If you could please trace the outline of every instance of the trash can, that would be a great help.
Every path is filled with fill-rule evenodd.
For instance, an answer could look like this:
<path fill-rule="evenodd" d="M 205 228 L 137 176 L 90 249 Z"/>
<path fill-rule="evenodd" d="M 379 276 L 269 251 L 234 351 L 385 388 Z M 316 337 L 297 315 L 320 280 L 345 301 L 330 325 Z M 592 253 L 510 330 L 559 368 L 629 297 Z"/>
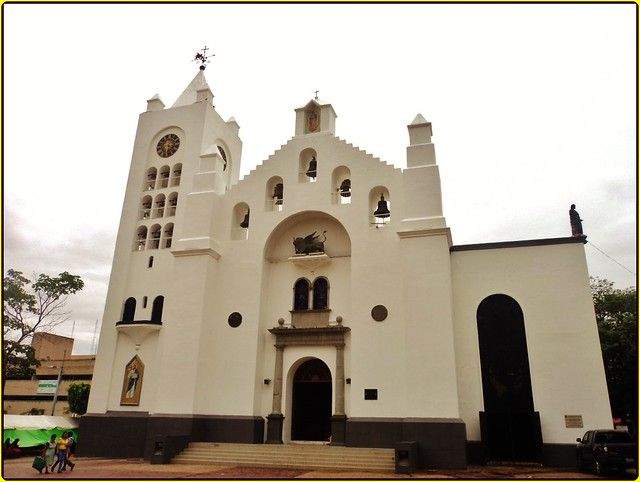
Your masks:
<path fill-rule="evenodd" d="M 153 453 L 150 460 L 151 464 L 163 464 L 167 463 L 165 455 L 165 441 L 162 439 L 158 439 L 155 441 Z"/>
<path fill-rule="evenodd" d="M 418 441 L 403 441 L 396 443 L 395 449 L 395 473 L 400 474 L 411 474 L 416 471 L 417 465 L 418 445 Z"/>

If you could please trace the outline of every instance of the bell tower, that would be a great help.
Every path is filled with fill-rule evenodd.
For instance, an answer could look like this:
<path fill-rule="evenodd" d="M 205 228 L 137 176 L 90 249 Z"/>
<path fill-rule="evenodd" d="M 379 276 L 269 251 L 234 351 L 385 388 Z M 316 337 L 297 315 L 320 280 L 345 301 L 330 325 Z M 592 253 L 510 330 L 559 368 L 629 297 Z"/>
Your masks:
<path fill-rule="evenodd" d="M 213 92 L 205 79 L 206 55 L 199 54 L 195 57 L 201 64 L 197 73 L 174 103 L 168 108 L 157 94 L 147 100 L 147 108 L 139 117 L 123 208 L 116 243 L 94 374 L 95 385 L 90 397 L 89 412 L 96 413 L 138 411 L 153 413 L 183 414 L 192 412 L 195 393 L 199 341 L 208 293 L 215 289 L 216 264 L 220 251 L 215 221 L 221 197 L 238 181 L 242 148 L 238 123 L 232 118 L 225 121 L 215 109 Z M 132 401 L 121 398 L 125 368 L 137 356 L 144 367 L 139 400 Z M 177 358 L 162 355 L 182 349 L 190 351 L 190 356 Z M 164 386 L 170 386 L 177 397 L 159 396 Z"/>

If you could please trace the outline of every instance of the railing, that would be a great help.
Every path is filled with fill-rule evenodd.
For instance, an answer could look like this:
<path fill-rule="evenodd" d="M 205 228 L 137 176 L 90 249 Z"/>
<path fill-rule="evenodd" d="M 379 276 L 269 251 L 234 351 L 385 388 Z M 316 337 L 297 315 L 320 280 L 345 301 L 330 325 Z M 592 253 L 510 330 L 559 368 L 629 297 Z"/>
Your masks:
<path fill-rule="evenodd" d="M 145 181 L 145 184 L 143 190 L 149 191 L 155 189 L 155 184 L 156 180 L 154 179 L 150 180 Z"/>
<path fill-rule="evenodd" d="M 170 184 L 173 188 L 173 186 L 179 186 L 180 184 L 180 178 L 181 176 L 179 175 L 175 176 L 175 175 L 171 178 L 170 183 Z"/>
<path fill-rule="evenodd" d="M 151 215 L 151 208 L 143 208 L 139 210 L 139 218 L 140 220 L 145 219 L 149 219 Z"/>
<path fill-rule="evenodd" d="M 168 187 L 169 183 L 169 177 L 164 177 L 159 180 L 159 185 L 158 189 L 160 189 Z"/>
<path fill-rule="evenodd" d="M 177 206 L 175 205 L 170 205 L 167 209 L 166 215 L 169 217 L 171 216 L 175 216 Z"/>
<path fill-rule="evenodd" d="M 160 321 L 148 320 L 122 320 L 116 322 L 116 326 L 131 325 L 157 325 L 162 326 L 162 322 Z"/>
<path fill-rule="evenodd" d="M 151 238 L 149 241 L 149 245 L 148 249 L 159 249 L 160 239 L 159 237 L 157 238 Z"/>
<path fill-rule="evenodd" d="M 172 237 L 167 237 L 166 239 L 165 237 L 163 248 L 170 248 L 172 244 Z"/>
<path fill-rule="evenodd" d="M 164 206 L 156 206 L 154 209 L 153 217 L 156 218 L 163 217 L 164 213 Z"/>

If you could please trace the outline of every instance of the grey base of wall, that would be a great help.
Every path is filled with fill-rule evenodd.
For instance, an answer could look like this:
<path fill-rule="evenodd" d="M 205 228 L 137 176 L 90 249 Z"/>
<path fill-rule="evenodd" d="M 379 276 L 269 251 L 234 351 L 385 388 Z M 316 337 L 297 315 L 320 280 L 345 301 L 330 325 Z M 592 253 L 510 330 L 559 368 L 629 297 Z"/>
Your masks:
<path fill-rule="evenodd" d="M 176 415 L 149 414 L 145 412 L 108 412 L 104 414 L 87 414 L 80 418 L 80 430 L 82 442 L 78 444 L 78 455 L 92 457 L 131 458 L 143 457 L 149 459 L 153 453 L 156 440 L 161 437 L 171 435 L 189 436 L 191 441 L 253 443 L 262 443 L 264 435 L 264 418 L 257 416 Z"/>
<path fill-rule="evenodd" d="M 564 468 L 577 468 L 576 444 L 561 444 L 543 443 L 542 448 L 542 458 L 541 463 L 546 466 Z M 488 453 L 481 441 L 467 441 L 467 460 L 470 465 L 484 465 L 488 463 Z"/>
<path fill-rule="evenodd" d="M 465 468 L 467 464 L 466 455 L 466 428 L 464 423 L 461 419 L 451 418 L 347 418 L 346 445 L 363 447 L 394 448 L 397 442 L 406 441 L 418 441 L 418 468 Z"/>

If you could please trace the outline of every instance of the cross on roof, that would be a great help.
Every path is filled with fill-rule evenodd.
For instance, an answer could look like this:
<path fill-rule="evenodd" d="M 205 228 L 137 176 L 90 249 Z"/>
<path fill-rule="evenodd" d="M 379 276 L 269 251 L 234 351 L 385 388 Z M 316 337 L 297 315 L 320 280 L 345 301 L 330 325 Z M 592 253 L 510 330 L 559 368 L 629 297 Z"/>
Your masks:
<path fill-rule="evenodd" d="M 208 58 L 216 55 L 214 53 L 207 55 L 207 51 L 210 49 L 205 45 L 201 50 L 200 52 L 197 52 L 193 60 L 197 62 L 200 62 L 200 70 L 205 70 L 206 66 L 209 62 Z"/>
<path fill-rule="evenodd" d="M 319 90 L 316 90 L 314 91 L 315 95 L 315 100 L 318 100 L 318 94 Z"/>

